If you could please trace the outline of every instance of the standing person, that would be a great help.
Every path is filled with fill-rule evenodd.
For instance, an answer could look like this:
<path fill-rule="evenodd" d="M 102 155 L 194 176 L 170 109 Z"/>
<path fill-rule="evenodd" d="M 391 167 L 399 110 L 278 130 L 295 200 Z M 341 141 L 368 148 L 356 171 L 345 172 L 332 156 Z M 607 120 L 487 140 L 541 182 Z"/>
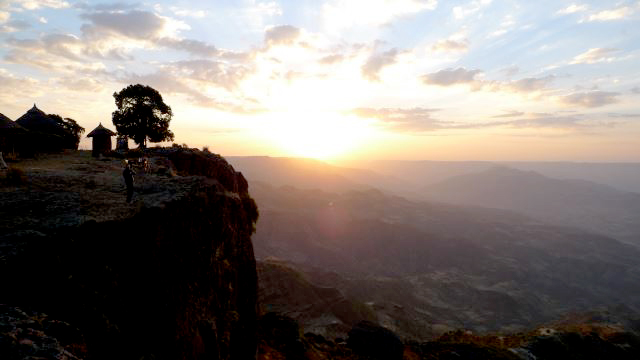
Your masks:
<path fill-rule="evenodd" d="M 127 202 L 130 203 L 132 199 L 133 193 L 133 187 L 134 177 L 135 173 L 131 167 L 131 163 L 127 162 L 125 168 L 123 172 L 123 176 L 127 189 Z"/>

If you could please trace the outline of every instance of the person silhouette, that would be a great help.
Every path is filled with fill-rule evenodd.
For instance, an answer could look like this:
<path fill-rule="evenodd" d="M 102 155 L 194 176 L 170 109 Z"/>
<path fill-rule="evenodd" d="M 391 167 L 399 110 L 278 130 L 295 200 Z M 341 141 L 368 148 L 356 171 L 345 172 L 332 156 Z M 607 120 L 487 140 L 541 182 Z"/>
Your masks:
<path fill-rule="evenodd" d="M 126 164 L 125 168 L 123 171 L 123 176 L 127 190 L 127 203 L 130 203 L 132 199 L 134 187 L 133 186 L 135 173 L 131 167 L 131 163 L 127 161 Z"/>

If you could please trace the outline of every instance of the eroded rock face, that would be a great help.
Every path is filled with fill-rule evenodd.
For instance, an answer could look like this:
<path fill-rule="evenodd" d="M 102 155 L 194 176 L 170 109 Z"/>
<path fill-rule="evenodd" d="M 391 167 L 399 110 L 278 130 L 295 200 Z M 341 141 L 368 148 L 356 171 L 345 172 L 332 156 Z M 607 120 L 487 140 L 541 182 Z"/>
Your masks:
<path fill-rule="evenodd" d="M 0 212 L 4 219 L 0 224 L 0 279 L 3 285 L 0 302 L 25 309 L 32 309 L 73 325 L 82 331 L 87 347 L 87 357 L 98 359 L 130 358 L 183 359 L 251 359 L 256 355 L 257 274 L 251 239 L 258 213 L 254 202 L 248 194 L 245 179 L 222 159 L 210 160 L 206 156 L 197 158 L 199 168 L 214 169 L 203 176 L 190 176 L 183 170 L 180 176 L 170 178 L 146 174 L 138 176 L 138 189 L 132 205 L 126 204 L 115 180 L 121 171 L 120 165 L 106 166 L 95 176 L 97 160 L 89 160 L 88 167 L 93 173 L 90 187 L 82 185 L 88 177 L 85 173 L 55 169 L 43 174 L 27 171 L 31 182 L 26 186 L 4 191 L 1 195 L 10 202 L 21 205 L 19 212 L 0 205 Z M 69 181 L 67 186 L 47 185 L 50 179 Z M 23 201 L 36 200 L 46 210 L 33 208 Z M 17 217 L 15 222 L 8 220 L 10 216 Z"/>

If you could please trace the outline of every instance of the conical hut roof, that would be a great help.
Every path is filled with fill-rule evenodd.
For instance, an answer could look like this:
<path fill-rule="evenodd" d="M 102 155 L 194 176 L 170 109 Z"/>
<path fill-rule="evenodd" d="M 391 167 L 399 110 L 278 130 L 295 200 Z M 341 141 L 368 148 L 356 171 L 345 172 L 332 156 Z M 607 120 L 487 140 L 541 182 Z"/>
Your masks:
<path fill-rule="evenodd" d="M 114 136 L 116 135 L 116 133 L 106 128 L 99 123 L 99 125 L 92 131 L 87 135 L 87 137 L 91 137 L 103 135 Z"/>
<path fill-rule="evenodd" d="M 0 113 L 0 132 L 16 132 L 27 131 L 24 128 L 6 116 L 4 114 Z"/>
<path fill-rule="evenodd" d="M 53 119 L 48 116 L 34 104 L 34 106 L 23 115 L 15 121 L 16 123 L 27 129 L 41 132 L 46 133 L 59 134 L 64 131 L 59 124 Z"/>

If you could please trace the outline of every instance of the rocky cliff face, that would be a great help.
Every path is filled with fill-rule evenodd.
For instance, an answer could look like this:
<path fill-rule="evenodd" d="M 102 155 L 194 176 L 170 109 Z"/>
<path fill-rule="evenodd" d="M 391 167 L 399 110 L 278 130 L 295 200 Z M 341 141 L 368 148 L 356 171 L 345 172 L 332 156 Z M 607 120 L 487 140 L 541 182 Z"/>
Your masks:
<path fill-rule="evenodd" d="M 126 204 L 120 176 L 122 168 L 118 160 L 103 161 L 91 159 L 88 153 L 78 153 L 21 164 L 29 180 L 21 186 L 1 189 L 0 220 L 0 280 L 3 285 L 0 303 L 42 313 L 78 328 L 86 344 L 76 356 L 97 359 L 232 359 L 254 359 L 256 352 L 257 277 L 251 238 L 258 215 L 256 204 L 249 196 L 245 179 L 220 157 L 192 150 L 175 149 L 156 152 L 151 159 L 152 169 L 146 174 L 138 172 L 134 204 Z M 13 347 L 25 345 L 9 326 L 2 329 L 5 336 L 4 346 Z M 160 176 L 155 172 L 162 167 L 174 166 L 179 176 Z"/>

